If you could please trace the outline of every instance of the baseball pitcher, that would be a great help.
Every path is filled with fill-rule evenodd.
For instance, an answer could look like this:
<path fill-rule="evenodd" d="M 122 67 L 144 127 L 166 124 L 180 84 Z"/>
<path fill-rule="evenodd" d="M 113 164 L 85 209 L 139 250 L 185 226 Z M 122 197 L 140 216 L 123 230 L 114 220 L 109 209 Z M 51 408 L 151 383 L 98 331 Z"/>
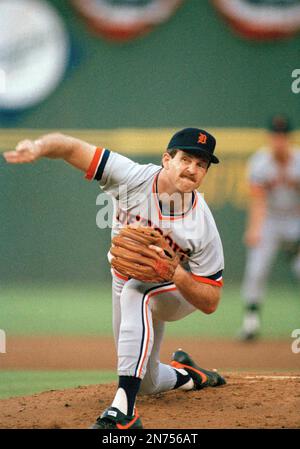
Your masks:
<path fill-rule="evenodd" d="M 209 315 L 217 309 L 221 296 L 224 262 L 222 244 L 214 219 L 203 197 L 197 190 L 207 173 L 210 164 L 216 164 L 220 161 L 214 154 L 216 139 L 203 129 L 187 128 L 175 133 L 162 157 L 162 166 L 150 164 L 141 165 L 117 153 L 59 133 L 48 134 L 35 141 L 26 140 L 19 143 L 15 150 L 4 153 L 5 160 L 10 163 L 31 162 L 43 157 L 60 158 L 86 173 L 86 178 L 98 182 L 102 190 L 114 198 L 114 210 L 112 226 L 112 245 L 108 255 L 112 273 L 113 328 L 118 358 L 119 384 L 114 398 L 111 404 L 96 421 L 92 428 L 113 428 L 126 429 L 143 428 L 135 405 L 137 394 L 154 394 L 178 388 L 188 390 L 225 385 L 225 380 L 216 372 L 200 368 L 185 351 L 178 350 L 174 353 L 170 364 L 160 363 L 159 356 L 164 332 L 165 322 L 178 320 L 197 310 Z"/>

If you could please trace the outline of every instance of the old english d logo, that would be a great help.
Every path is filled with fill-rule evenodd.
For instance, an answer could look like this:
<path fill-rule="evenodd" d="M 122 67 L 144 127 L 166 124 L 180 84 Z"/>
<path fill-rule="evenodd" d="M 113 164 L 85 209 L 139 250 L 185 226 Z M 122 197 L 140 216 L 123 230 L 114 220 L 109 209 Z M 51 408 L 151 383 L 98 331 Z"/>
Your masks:
<path fill-rule="evenodd" d="M 200 133 L 198 138 L 198 142 L 196 143 L 206 144 L 207 140 L 207 136 L 205 134 L 201 133 Z"/>

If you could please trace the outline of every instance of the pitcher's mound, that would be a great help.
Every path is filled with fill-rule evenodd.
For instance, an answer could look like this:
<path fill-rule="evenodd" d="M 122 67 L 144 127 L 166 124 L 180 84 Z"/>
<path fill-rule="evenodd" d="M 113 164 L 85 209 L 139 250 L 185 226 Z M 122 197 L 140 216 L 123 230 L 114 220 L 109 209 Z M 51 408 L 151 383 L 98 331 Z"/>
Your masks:
<path fill-rule="evenodd" d="M 225 373 L 227 385 L 215 388 L 208 388 L 198 391 L 185 392 L 176 390 L 161 394 L 149 396 L 140 396 L 137 401 L 137 407 L 145 429 L 192 429 L 215 428 L 300 428 L 300 376 L 291 373 L 257 374 L 252 372 L 240 374 L 234 373 Z M 87 428 L 95 421 L 97 417 L 112 401 L 116 388 L 115 384 L 84 386 L 73 389 L 57 391 L 49 391 L 31 396 L 0 400 L 0 428 Z"/>

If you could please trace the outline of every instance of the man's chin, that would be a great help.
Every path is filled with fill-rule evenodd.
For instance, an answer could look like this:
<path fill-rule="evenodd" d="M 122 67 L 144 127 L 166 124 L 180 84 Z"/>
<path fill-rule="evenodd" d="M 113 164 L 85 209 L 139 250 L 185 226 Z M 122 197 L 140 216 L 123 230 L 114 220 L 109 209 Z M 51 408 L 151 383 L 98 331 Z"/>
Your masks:
<path fill-rule="evenodd" d="M 187 180 L 183 180 L 185 181 L 178 183 L 178 190 L 183 193 L 190 193 L 194 191 L 194 190 L 198 188 L 198 186 L 195 182 Z"/>

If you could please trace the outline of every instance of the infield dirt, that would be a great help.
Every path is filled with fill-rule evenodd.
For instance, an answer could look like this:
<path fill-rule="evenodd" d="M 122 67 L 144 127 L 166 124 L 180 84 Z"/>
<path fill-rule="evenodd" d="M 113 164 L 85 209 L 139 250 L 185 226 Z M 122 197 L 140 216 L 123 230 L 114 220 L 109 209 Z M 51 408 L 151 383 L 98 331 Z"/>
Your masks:
<path fill-rule="evenodd" d="M 139 396 L 137 403 L 144 427 L 151 429 L 253 428 L 300 428 L 300 355 L 291 353 L 291 341 L 263 341 L 249 344 L 230 341 L 207 341 L 192 339 L 169 339 L 164 342 L 161 360 L 167 364 L 171 353 L 180 346 L 190 352 L 197 362 L 205 368 L 218 368 L 228 381 L 225 386 L 189 392 L 176 391 L 150 396 Z M 0 400 L 0 428 L 87 428 L 94 422 L 96 417 L 110 404 L 116 388 L 115 384 L 82 386 L 77 388 L 57 391 L 49 391 L 34 395 Z M 25 337 L 10 338 L 7 353 L 1 360 L 1 369 L 40 369 L 44 370 L 59 369 L 115 369 L 116 359 L 112 340 L 108 338 Z"/>

